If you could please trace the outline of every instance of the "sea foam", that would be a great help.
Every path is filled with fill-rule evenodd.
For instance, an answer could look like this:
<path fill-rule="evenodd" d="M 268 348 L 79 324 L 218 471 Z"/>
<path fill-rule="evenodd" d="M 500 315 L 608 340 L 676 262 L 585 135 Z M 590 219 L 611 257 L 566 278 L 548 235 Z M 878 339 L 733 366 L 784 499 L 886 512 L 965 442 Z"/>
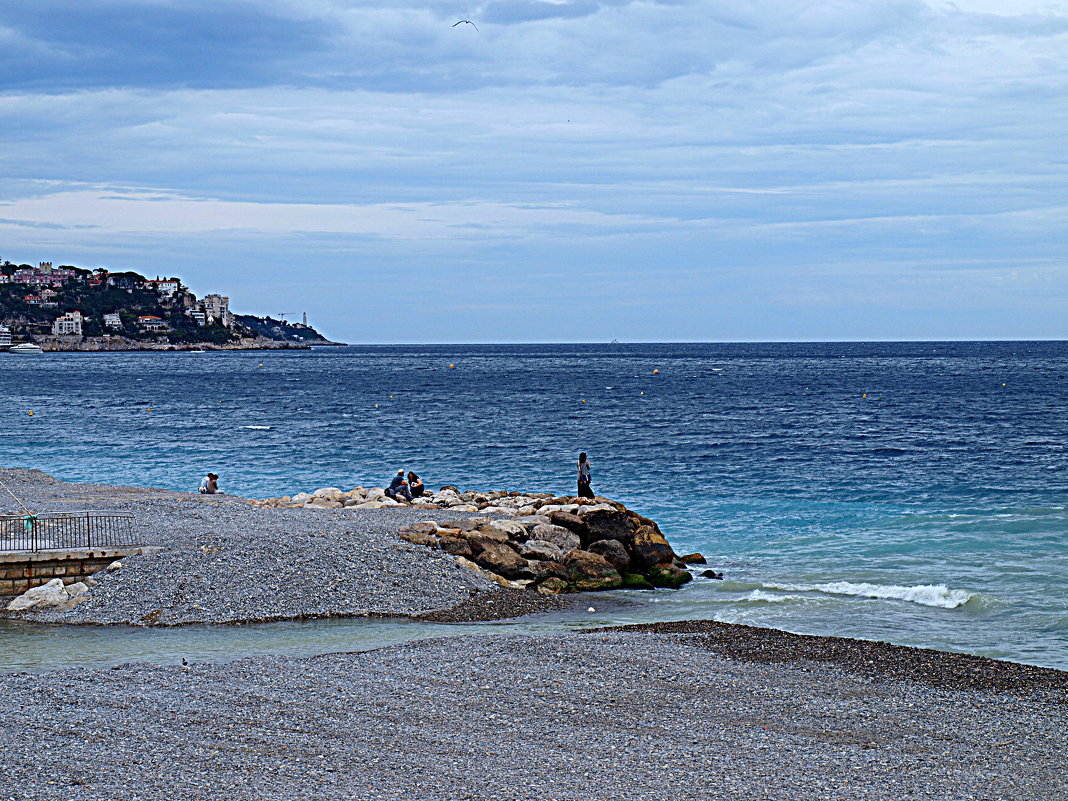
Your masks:
<path fill-rule="evenodd" d="M 933 585 L 900 586 L 896 585 L 880 585 L 864 582 L 858 583 L 840 581 L 811 585 L 768 585 L 769 589 L 788 591 L 815 591 L 829 594 L 889 600 L 901 600 L 927 606 L 951 609 L 959 607 L 967 603 L 978 594 L 966 590 L 952 589 L 943 584 Z"/>

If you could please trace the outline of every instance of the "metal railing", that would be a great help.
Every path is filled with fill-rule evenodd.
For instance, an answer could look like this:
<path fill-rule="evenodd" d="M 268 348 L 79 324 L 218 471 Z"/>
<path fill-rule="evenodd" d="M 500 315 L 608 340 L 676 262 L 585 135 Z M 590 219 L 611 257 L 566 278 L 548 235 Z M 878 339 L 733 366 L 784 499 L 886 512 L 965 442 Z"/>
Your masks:
<path fill-rule="evenodd" d="M 31 514 L 0 514 L 0 551 L 38 551 L 42 550 L 132 546 L 137 545 L 134 539 L 132 514 L 86 511 L 73 512 L 55 512 Z"/>

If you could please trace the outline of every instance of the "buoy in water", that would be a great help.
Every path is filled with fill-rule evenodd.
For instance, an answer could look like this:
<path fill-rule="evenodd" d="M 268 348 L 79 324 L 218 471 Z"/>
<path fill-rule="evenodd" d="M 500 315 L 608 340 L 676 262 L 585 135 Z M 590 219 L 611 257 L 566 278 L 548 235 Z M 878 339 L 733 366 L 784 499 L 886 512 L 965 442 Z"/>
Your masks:
<path fill-rule="evenodd" d="M 455 364 L 451 364 L 451 362 L 448 366 L 449 369 L 455 369 Z"/>
<path fill-rule="evenodd" d="M 376 410 L 377 409 L 379 408 L 379 404 L 376 403 L 375 406 Z"/>
<path fill-rule="evenodd" d="M 659 374 L 659 370 L 657 369 L 652 370 L 653 374 Z"/>
<path fill-rule="evenodd" d="M 148 412 L 151 412 L 153 408 L 149 407 L 147 409 Z"/>
<path fill-rule="evenodd" d="M 865 393 L 863 393 L 862 396 L 862 398 L 867 398 L 867 394 Z"/>
<path fill-rule="evenodd" d="M 587 400 L 583 399 L 582 398 L 581 403 L 585 404 Z"/>
<path fill-rule="evenodd" d="M 28 413 L 28 416 L 33 416 L 34 414 L 34 413 L 31 409 Z"/>

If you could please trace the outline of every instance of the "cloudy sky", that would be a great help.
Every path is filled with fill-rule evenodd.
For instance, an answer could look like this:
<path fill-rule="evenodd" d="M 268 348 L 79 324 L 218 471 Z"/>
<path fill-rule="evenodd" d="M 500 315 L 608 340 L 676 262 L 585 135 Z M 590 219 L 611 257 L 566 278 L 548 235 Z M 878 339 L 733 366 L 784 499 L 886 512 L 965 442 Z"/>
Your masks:
<path fill-rule="evenodd" d="M 0 259 L 177 274 L 198 294 L 220 290 L 241 313 L 303 312 L 327 335 L 353 342 L 508 342 L 1068 338 L 1068 0 L 824 0 L 497 0 L 493 2 L 329 0 L 5 0 L 0 12 Z"/>

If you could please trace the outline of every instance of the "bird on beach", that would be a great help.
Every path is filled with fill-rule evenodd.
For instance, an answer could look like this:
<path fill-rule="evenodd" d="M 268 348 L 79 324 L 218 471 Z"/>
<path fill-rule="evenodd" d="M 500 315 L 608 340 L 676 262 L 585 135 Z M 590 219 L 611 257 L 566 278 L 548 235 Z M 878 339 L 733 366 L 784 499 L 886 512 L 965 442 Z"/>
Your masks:
<path fill-rule="evenodd" d="M 472 25 L 476 31 L 479 31 L 476 24 L 469 20 L 464 19 L 456 22 L 450 27 L 455 27 L 459 25 L 464 23 Z"/>

